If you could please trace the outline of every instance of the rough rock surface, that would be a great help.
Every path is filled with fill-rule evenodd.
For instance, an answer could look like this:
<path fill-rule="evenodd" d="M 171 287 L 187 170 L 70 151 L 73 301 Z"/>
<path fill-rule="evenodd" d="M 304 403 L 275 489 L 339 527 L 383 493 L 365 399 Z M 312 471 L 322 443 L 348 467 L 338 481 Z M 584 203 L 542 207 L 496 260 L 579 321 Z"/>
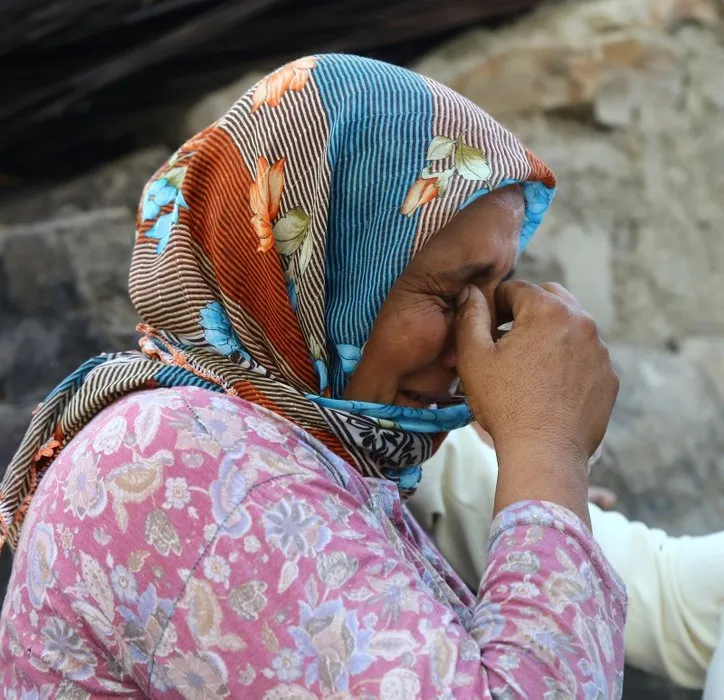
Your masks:
<path fill-rule="evenodd" d="M 722 396 L 724 396 L 724 338 L 716 337 L 693 337 L 685 340 L 681 347 L 681 354 L 700 365 L 707 375 L 714 383 Z"/>
<path fill-rule="evenodd" d="M 607 337 L 644 346 L 668 347 L 691 335 L 724 334 L 724 307 L 716 290 L 724 289 L 724 241 L 720 225 L 724 187 L 724 121 L 720 118 L 724 100 L 724 29 L 718 14 L 722 5 L 714 0 L 601 0 L 573 3 L 538 12 L 518 24 L 498 32 L 474 30 L 418 62 L 415 68 L 456 88 L 498 116 L 557 171 L 561 190 L 541 235 L 532 242 L 530 251 L 561 266 L 563 280 L 593 313 Z"/>
<path fill-rule="evenodd" d="M 10 190 L 7 195 L 0 198 L 0 227 L 35 222 L 101 209 L 123 207 L 134 217 L 143 186 L 150 176 L 170 156 L 170 151 L 162 146 L 139 151 L 71 180 L 56 184 L 42 182 L 33 188 L 29 187 L 19 192 Z"/>
<path fill-rule="evenodd" d="M 621 381 L 619 397 L 604 443 L 603 454 L 592 475 L 593 480 L 615 490 L 619 495 L 619 507 L 627 516 L 667 530 L 673 534 L 704 534 L 724 527 L 724 400 L 713 383 L 697 364 L 681 356 L 659 351 L 620 346 L 611 348 L 613 361 Z"/>
<path fill-rule="evenodd" d="M 127 275 L 134 235 L 136 206 L 144 183 L 168 154 L 164 149 L 151 149 L 121 160 L 90 174 L 64 184 L 35 190 L 0 201 L 0 464 L 6 464 L 15 448 L 33 405 L 56 383 L 90 356 L 100 352 L 132 346 L 137 317 L 127 296 Z"/>
<path fill-rule="evenodd" d="M 0 309 L 0 390 L 5 400 L 14 402 L 47 390 L 70 363 L 79 364 L 90 351 L 98 352 L 105 345 L 116 346 L 129 339 L 129 330 L 133 331 L 135 315 L 127 296 L 127 269 L 135 222 L 126 209 L 114 208 L 0 229 L 0 267 L 3 279 Z"/>

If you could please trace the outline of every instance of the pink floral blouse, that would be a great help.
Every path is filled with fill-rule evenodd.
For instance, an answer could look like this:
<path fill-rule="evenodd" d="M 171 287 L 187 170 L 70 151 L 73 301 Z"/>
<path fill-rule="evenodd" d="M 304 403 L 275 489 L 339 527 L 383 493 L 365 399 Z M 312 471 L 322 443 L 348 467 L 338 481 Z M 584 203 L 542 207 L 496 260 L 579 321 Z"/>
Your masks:
<path fill-rule="evenodd" d="M 258 407 L 200 388 L 143 391 L 118 401 L 99 415 L 68 445 L 41 482 L 23 529 L 0 625 L 0 685 L 7 699 L 129 697 L 178 698 L 259 698 L 265 700 L 463 698 L 607 699 L 621 697 L 626 596 L 623 586 L 580 521 L 565 509 L 541 502 L 523 502 L 500 512 L 492 527 L 488 569 L 476 597 L 468 591 L 408 515 L 391 483 L 364 478 L 299 429 Z"/>

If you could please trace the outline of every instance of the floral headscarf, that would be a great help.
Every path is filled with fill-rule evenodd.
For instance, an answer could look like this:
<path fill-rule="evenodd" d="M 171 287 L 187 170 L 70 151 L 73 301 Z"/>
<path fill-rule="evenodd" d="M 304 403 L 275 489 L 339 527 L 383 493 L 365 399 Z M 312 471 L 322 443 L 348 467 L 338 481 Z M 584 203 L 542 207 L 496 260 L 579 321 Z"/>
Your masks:
<path fill-rule="evenodd" d="M 0 487 L 0 525 L 3 539 L 15 546 L 19 525 L 40 476 L 61 448 L 98 412 L 125 393 L 145 388 L 195 385 L 241 397 L 288 418 L 368 475 L 394 479 L 405 496 L 414 490 L 420 478 L 419 465 L 431 455 L 434 438 L 471 420 L 466 405 L 424 410 L 341 400 L 387 292 L 416 252 L 461 209 L 474 199 L 504 185 L 521 182 L 527 208 L 519 245 L 521 250 L 537 228 L 554 195 L 553 173 L 485 112 L 446 87 L 401 68 L 355 56 L 329 55 L 300 59 L 275 71 L 239 100 L 222 119 L 186 143 L 149 182 L 142 196 L 130 279 L 131 297 L 143 320 L 140 352 L 105 355 L 92 359 L 61 383 L 38 409 Z"/>

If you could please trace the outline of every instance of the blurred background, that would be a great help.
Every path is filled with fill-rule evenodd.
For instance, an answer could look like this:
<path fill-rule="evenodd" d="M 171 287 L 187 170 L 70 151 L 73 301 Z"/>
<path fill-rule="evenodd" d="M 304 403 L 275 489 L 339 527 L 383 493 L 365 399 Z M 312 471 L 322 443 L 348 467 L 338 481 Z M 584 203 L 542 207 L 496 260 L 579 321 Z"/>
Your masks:
<path fill-rule="evenodd" d="M 0 7 L 0 463 L 8 463 L 35 405 L 55 383 L 93 353 L 135 346 L 136 317 L 125 292 L 136 208 L 144 182 L 178 144 L 222 114 L 246 88 L 278 63 L 312 52 L 347 50 L 403 64 L 446 83 L 490 111 L 557 171 L 561 189 L 549 218 L 520 265 L 521 278 L 561 281 L 595 315 L 622 378 L 621 395 L 593 481 L 616 490 L 622 512 L 676 534 L 700 534 L 724 528 L 724 242 L 720 229 L 724 213 L 724 2 L 720 0 L 413 0 L 6 0 Z M 630 700 L 689 700 L 699 696 L 633 671 L 628 674 L 625 695 Z"/>

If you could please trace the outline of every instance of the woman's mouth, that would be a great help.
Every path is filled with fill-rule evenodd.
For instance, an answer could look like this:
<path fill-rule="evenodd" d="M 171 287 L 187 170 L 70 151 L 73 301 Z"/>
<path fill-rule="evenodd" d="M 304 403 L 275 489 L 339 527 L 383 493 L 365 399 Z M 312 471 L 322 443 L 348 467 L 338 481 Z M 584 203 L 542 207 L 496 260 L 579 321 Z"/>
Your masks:
<path fill-rule="evenodd" d="M 399 394 L 405 398 L 409 402 L 416 404 L 415 407 L 428 409 L 437 408 L 458 404 L 464 402 L 465 397 L 458 394 L 444 393 L 433 393 L 421 392 L 410 390 L 400 390 Z"/>

